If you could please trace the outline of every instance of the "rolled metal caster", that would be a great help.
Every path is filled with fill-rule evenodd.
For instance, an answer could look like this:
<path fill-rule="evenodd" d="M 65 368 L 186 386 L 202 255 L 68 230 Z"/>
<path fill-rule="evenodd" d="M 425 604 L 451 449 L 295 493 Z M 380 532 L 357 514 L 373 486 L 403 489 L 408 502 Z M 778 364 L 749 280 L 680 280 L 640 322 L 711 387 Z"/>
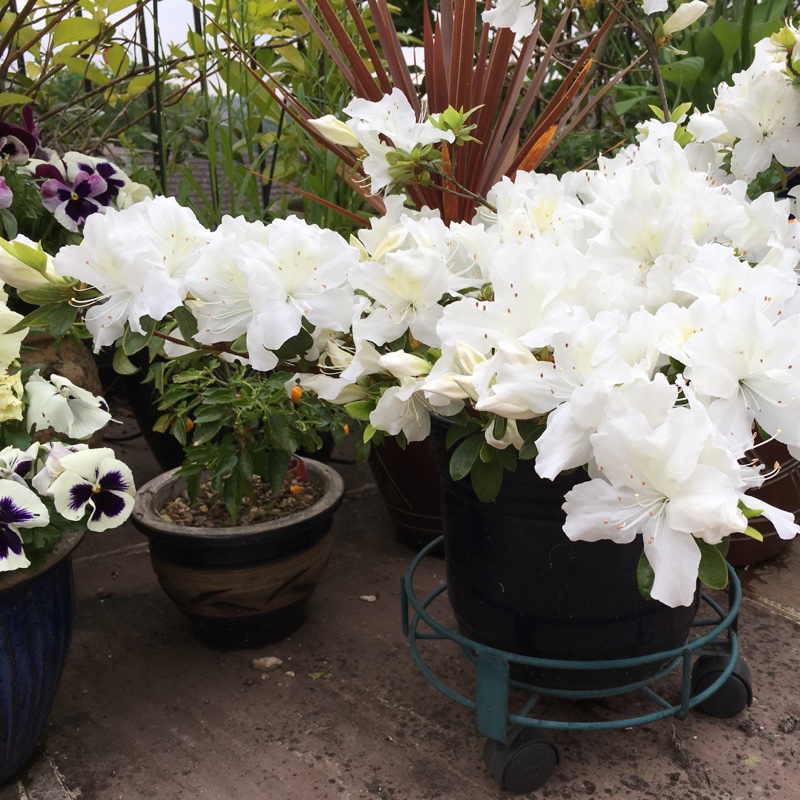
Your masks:
<path fill-rule="evenodd" d="M 709 716 L 720 718 L 731 718 L 736 716 L 752 703 L 752 682 L 750 670 L 746 662 L 741 658 L 737 658 L 732 673 L 714 694 L 696 706 L 697 710 Z M 729 658 L 725 656 L 713 656 L 705 655 L 699 657 L 693 665 L 692 674 L 692 686 L 693 694 L 697 695 L 712 685 L 729 665 Z"/>
<path fill-rule="evenodd" d="M 487 739 L 484 748 L 484 759 L 493 777 L 505 791 L 515 794 L 525 794 L 540 788 L 545 784 L 560 761 L 560 752 L 551 738 L 543 730 L 529 727 L 521 729 L 507 744 Z"/>

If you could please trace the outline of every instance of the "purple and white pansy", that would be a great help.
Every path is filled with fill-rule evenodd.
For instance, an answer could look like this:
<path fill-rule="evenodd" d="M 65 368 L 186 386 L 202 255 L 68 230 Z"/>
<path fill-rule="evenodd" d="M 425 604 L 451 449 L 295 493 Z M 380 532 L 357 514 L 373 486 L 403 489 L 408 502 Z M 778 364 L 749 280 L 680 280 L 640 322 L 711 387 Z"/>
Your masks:
<path fill-rule="evenodd" d="M 25 485 L 25 478 L 28 477 L 41 447 L 38 443 L 34 443 L 24 451 L 11 446 L 3 448 L 0 452 L 0 480 L 13 480 L 21 485 Z"/>
<path fill-rule="evenodd" d="M 101 531 L 117 526 L 129 516 L 133 508 L 135 491 L 132 473 L 124 463 L 115 458 L 113 450 L 109 448 L 97 448 L 69 454 L 61 459 L 62 472 L 51 485 L 49 493 L 54 500 L 56 511 L 67 520 L 82 521 L 89 511 L 86 527 L 93 531 Z"/>
<path fill-rule="evenodd" d="M 27 567 L 30 563 L 23 550 L 22 541 L 19 529 L 23 528 L 42 527 L 48 525 L 50 520 L 48 511 L 41 499 L 29 488 L 12 480 L 0 479 L 0 571 L 10 571 Z"/>

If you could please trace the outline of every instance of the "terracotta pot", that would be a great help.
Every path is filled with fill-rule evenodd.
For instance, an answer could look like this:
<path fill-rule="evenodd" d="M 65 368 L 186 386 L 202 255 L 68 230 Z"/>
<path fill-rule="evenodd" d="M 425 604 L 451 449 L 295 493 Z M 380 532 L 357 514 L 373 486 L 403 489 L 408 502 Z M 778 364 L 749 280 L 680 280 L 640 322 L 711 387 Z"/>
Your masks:
<path fill-rule="evenodd" d="M 156 511 L 185 488 L 185 481 L 174 477 L 174 470 L 153 479 L 138 490 L 131 520 L 148 537 L 152 564 L 161 586 L 180 611 L 191 620 L 196 637 L 208 645 L 228 649 L 258 647 L 287 635 L 304 621 L 308 603 L 328 562 L 332 547 L 331 520 L 344 495 L 344 482 L 337 472 L 323 464 L 306 459 L 306 468 L 311 481 L 323 487 L 322 497 L 310 507 L 291 516 L 254 525 L 216 528 L 182 526 L 163 520 Z"/>
<path fill-rule="evenodd" d="M 377 486 L 393 525 L 397 539 L 417 552 L 442 534 L 441 492 L 438 474 L 428 440 L 410 443 L 403 449 L 392 438 L 386 438 L 381 444 L 372 447 L 369 459 L 369 464 Z"/>
<path fill-rule="evenodd" d="M 759 489 L 749 492 L 753 496 L 761 499 L 770 504 L 794 514 L 796 521 L 800 516 L 800 461 L 791 457 L 785 445 L 773 440 L 766 444 L 758 446 L 756 452 L 761 461 L 765 463 L 767 470 L 771 470 L 776 462 L 782 466 L 775 476 L 765 481 Z M 750 520 L 750 525 L 758 530 L 763 536 L 762 543 L 744 534 L 735 533 L 731 535 L 727 559 L 732 566 L 741 567 L 762 562 L 780 553 L 787 545 L 789 541 L 780 538 L 772 525 L 766 518 L 760 516 Z"/>
<path fill-rule="evenodd" d="M 40 739 L 56 693 L 69 649 L 74 623 L 74 594 L 71 555 L 83 536 L 82 532 L 66 534 L 42 566 L 34 571 L 17 571 L 0 574 L 0 785 L 7 783 L 30 759 Z"/>

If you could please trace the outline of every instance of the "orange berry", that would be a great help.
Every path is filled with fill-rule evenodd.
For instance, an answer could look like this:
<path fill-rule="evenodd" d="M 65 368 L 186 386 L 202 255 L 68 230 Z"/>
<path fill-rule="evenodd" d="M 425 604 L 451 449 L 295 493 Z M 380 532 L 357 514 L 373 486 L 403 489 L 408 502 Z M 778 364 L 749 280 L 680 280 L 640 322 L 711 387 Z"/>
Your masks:
<path fill-rule="evenodd" d="M 188 433 L 192 431 L 194 429 L 195 425 L 194 421 L 190 418 L 187 418 L 185 424 L 185 431 Z"/>
<path fill-rule="evenodd" d="M 296 495 L 300 494 L 303 490 L 304 489 L 300 486 L 296 484 L 292 484 L 289 489 L 292 494 Z"/>
<path fill-rule="evenodd" d="M 349 425 L 345 423 L 343 426 L 343 430 L 345 437 L 348 435 L 349 435 L 350 429 L 349 430 Z"/>
<path fill-rule="evenodd" d="M 295 403 L 299 402 L 302 396 L 303 392 L 302 387 L 296 385 L 292 387 L 290 394 L 291 401 Z"/>

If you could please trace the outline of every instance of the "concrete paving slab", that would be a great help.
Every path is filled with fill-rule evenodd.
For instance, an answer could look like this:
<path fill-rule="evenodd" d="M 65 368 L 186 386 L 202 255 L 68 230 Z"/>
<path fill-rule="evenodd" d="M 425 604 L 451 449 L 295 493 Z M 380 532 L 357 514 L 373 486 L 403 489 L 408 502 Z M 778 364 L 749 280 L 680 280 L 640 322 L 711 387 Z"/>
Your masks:
<path fill-rule="evenodd" d="M 0 791 L 0 800 L 252 800 L 351 800 L 481 800 L 508 797 L 492 780 L 482 761 L 483 738 L 476 732 L 472 714 L 433 689 L 415 667 L 400 627 L 400 581 L 414 555 L 395 540 L 367 468 L 339 464 L 349 493 L 336 517 L 334 554 L 302 628 L 284 640 L 256 650 L 219 652 L 195 641 L 187 623 L 162 592 L 151 569 L 144 539 L 128 525 L 111 537 L 88 536 L 76 555 L 77 625 L 69 661 L 39 753 L 19 782 Z M 666 720 L 622 731 L 555 734 L 563 761 L 545 787 L 526 797 L 569 800 L 598 797 L 631 800 L 800 800 L 800 693 L 797 688 L 797 666 L 800 662 L 800 562 L 795 544 L 776 566 L 755 567 L 748 575 L 740 625 L 743 652 L 754 674 L 754 705 L 738 719 L 719 720 L 692 713 L 686 721 Z M 576 719 L 636 714 L 641 701 L 629 697 L 573 703 L 553 701 L 557 712 Z M 430 666 L 468 692 L 475 673 L 457 649 L 445 643 L 431 643 Z M 130 440 L 124 457 L 136 463 L 137 476 L 158 471 L 140 441 Z M 420 585 L 433 586 L 443 579 L 443 561 L 431 557 L 419 568 Z M 265 674 L 251 665 L 260 656 L 276 656 L 284 662 L 280 669 Z M 49 789 L 40 780 L 50 770 Z"/>

